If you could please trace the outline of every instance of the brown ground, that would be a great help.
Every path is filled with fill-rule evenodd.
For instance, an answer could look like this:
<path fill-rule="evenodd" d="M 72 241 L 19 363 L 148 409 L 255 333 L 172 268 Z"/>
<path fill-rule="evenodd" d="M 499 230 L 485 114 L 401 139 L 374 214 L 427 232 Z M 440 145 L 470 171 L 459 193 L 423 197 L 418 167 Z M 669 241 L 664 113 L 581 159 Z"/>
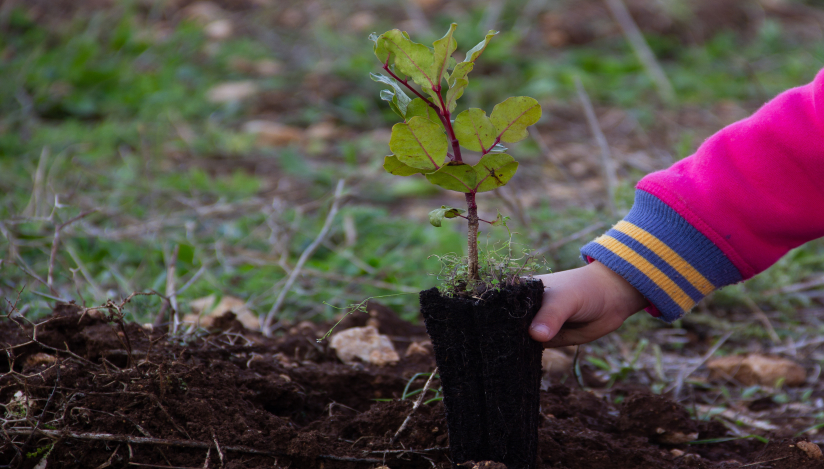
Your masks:
<path fill-rule="evenodd" d="M 343 365 L 326 345 L 315 342 L 327 327 L 302 323 L 271 340 L 245 330 L 230 317 L 221 322 L 223 330 L 171 341 L 164 333 L 87 314 L 81 318 L 76 307 L 63 304 L 37 328 L 36 342 L 32 340 L 32 328 L 19 319 L 0 322 L 0 341 L 12 360 L 0 362 L 0 402 L 5 406 L 0 464 L 33 469 L 46 453 L 49 468 L 124 468 L 128 467 L 205 468 L 377 468 L 448 468 L 447 437 L 442 402 L 421 406 L 394 446 L 389 441 L 411 410 L 412 400 L 398 400 L 410 378 L 417 372 L 430 372 L 435 366 L 430 355 L 417 353 L 393 366 Z M 721 423 L 691 420 L 683 407 L 663 397 L 627 391 L 621 405 L 576 388 L 555 384 L 542 392 L 539 449 L 540 467 L 581 468 L 824 468 L 824 460 L 811 459 L 798 439 L 786 440 L 775 434 L 769 446 L 752 439 L 696 445 L 666 443 L 675 435 L 698 432 L 701 439 L 724 437 L 727 431 Z M 398 350 L 403 352 L 412 341 L 423 341 L 421 327 L 404 323 L 386 309 L 369 308 L 380 312 L 368 320 L 393 339 Z M 366 324 L 366 315 L 351 315 L 339 328 Z M 423 387 L 423 379 L 412 384 L 410 390 Z"/>

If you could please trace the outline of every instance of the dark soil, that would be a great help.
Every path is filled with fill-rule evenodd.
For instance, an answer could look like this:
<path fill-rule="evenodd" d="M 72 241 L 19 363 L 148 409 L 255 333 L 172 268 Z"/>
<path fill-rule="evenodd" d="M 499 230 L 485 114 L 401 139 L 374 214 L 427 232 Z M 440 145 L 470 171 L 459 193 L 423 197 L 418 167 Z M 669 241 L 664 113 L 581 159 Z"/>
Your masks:
<path fill-rule="evenodd" d="M 399 400 L 409 379 L 417 372 L 430 372 L 435 366 L 419 327 L 405 324 L 387 310 L 371 305 L 369 315 L 356 316 L 349 322 L 366 321 L 392 336 L 401 357 L 414 340 L 416 352 L 393 366 L 343 365 L 317 337 L 326 331 L 326 325 L 299 324 L 270 339 L 245 330 L 229 316 L 220 324 L 226 329 L 182 340 L 171 340 L 160 330 L 149 331 L 137 324 L 118 325 L 97 314 L 80 315 L 74 305 L 62 305 L 38 327 L 35 341 L 31 326 L 20 319 L 0 321 L 0 344 L 6 352 L 0 362 L 0 402 L 3 406 L 0 465 L 31 469 L 47 454 L 47 468 L 124 468 L 128 467 L 345 469 L 449 468 L 448 439 L 442 402 L 422 406 L 393 446 L 388 443 L 412 408 L 411 400 Z M 703 445 L 668 444 L 661 441 L 660 432 L 698 432 L 701 439 L 725 436 L 724 427 L 717 423 L 692 421 L 677 403 L 649 394 L 628 394 L 621 405 L 592 393 L 555 384 L 541 394 L 538 447 L 540 468 L 740 468 L 824 468 L 824 461 L 813 459 L 797 445 L 802 440 L 773 438 L 769 446 L 750 439 Z M 468 467 L 501 468 L 488 462 L 476 462 Z M 423 388 L 423 380 L 417 380 L 409 389 Z"/>

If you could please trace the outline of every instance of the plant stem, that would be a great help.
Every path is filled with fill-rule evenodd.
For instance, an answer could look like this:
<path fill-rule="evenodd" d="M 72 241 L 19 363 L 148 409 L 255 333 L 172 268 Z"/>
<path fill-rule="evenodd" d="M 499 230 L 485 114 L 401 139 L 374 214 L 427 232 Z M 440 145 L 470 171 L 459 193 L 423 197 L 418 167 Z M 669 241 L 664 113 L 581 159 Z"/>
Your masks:
<path fill-rule="evenodd" d="M 437 111 L 452 146 L 455 162 L 462 162 L 461 149 L 450 119 L 451 114 L 443 99 L 441 92 L 442 88 L 440 84 L 433 87 L 440 101 L 440 108 L 408 84 L 408 80 L 401 80 L 389 67 L 389 56 L 383 66 L 384 70 L 393 78 L 401 83 L 418 97 L 422 99 L 431 107 Z M 477 238 L 479 227 L 479 220 L 477 212 L 476 193 L 474 190 L 465 194 L 468 209 L 467 211 L 468 229 L 467 235 L 468 239 L 468 262 L 467 271 L 469 281 L 479 280 L 478 269 L 478 259 Z M 495 144 L 499 143 L 500 135 Z M 494 143 L 490 148 L 494 147 Z"/>

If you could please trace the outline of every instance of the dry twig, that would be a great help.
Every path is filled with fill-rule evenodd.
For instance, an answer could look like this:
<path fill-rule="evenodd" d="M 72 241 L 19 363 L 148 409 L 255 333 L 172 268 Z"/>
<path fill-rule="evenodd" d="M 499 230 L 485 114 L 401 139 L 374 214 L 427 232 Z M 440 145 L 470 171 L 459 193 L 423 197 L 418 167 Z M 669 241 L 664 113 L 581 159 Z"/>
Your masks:
<path fill-rule="evenodd" d="M 274 319 L 282 306 L 288 293 L 301 271 L 303 266 L 314 252 L 321 244 L 330 230 L 334 218 L 338 211 L 342 198 L 344 186 L 344 180 L 340 179 L 337 184 L 333 199 L 332 205 L 321 230 L 313 242 L 304 250 L 294 268 L 290 274 L 285 285 L 281 290 L 275 302 L 265 318 L 261 328 L 263 334 L 267 336 L 271 335 L 271 330 Z"/>
<path fill-rule="evenodd" d="M 97 209 L 86 211 L 71 219 L 65 222 L 55 226 L 55 231 L 51 249 L 48 267 L 47 281 L 47 285 L 52 294 L 57 294 L 53 287 L 53 277 L 54 265 L 58 247 L 60 242 L 61 231 L 66 227 L 79 220 L 97 211 Z"/>
<path fill-rule="evenodd" d="M 389 444 L 394 444 L 400 435 L 407 426 L 412 416 L 422 403 L 425 395 L 432 381 L 438 370 L 437 366 L 432 372 L 426 382 L 423 389 L 420 394 L 418 398 L 414 404 L 412 409 L 407 417 L 391 439 Z"/>
<path fill-rule="evenodd" d="M 675 92 L 671 84 L 656 58 L 622 0 L 604 0 L 616 20 L 636 55 L 639 59 L 657 88 L 660 96 L 665 103 L 670 104 L 675 103 Z"/>
<path fill-rule="evenodd" d="M 614 162 L 608 144 L 599 124 L 593 107 L 589 97 L 579 78 L 575 76 L 575 84 L 579 99 L 584 109 L 586 117 L 591 131 L 601 151 L 601 160 L 607 191 L 607 205 L 612 216 L 617 216 L 617 212 L 615 204 L 615 191 L 617 184 L 616 172 Z"/>

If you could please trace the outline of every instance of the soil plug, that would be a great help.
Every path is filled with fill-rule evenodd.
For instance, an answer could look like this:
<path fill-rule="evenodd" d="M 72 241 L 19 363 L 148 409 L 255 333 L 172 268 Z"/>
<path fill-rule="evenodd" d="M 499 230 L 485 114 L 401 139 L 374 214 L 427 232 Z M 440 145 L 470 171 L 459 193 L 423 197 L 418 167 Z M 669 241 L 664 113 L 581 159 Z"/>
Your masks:
<path fill-rule="evenodd" d="M 403 121 L 393 126 L 389 146 L 393 154 L 385 157 L 384 168 L 391 174 L 405 177 L 421 174 L 432 184 L 465 194 L 466 210 L 445 205 L 429 212 L 430 224 L 439 228 L 444 219 L 467 219 L 467 257 L 445 256 L 446 284 L 420 293 L 421 311 L 433 345 L 443 389 L 453 467 L 468 461 L 492 461 L 505 464 L 510 469 L 535 468 L 542 345 L 529 338 L 528 327 L 540 307 L 543 294 L 543 283 L 527 278 L 531 256 L 513 260 L 510 244 L 505 247 L 503 256 L 494 251 L 479 257 L 478 234 L 480 223 L 506 227 L 507 218 L 499 213 L 495 221 L 480 219 L 475 195 L 502 187 L 514 177 L 519 165 L 501 144 L 518 142 L 529 135 L 527 128 L 541 118 L 541 107 L 535 99 L 524 96 L 508 98 L 494 107 L 489 115 L 480 108 L 469 108 L 453 116 L 476 62 L 497 32 L 492 30 L 458 62 L 452 56 L 458 47 L 454 35 L 457 25 L 453 23 L 445 35 L 430 47 L 413 42 L 407 33 L 396 29 L 370 37 L 385 74 L 371 74 L 373 80 L 389 87 L 379 95 Z M 471 163 L 462 150 L 476 152 L 479 156 Z"/>

